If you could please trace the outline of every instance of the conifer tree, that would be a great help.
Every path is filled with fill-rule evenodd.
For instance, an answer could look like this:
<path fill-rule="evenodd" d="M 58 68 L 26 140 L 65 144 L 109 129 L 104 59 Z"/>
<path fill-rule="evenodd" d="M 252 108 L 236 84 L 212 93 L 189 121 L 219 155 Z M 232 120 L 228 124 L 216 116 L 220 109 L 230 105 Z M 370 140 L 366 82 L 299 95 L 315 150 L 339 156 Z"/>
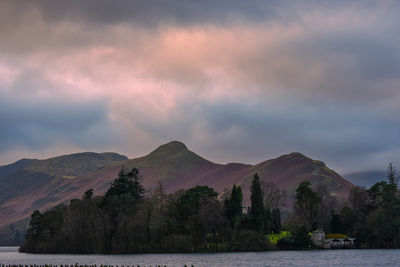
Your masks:
<path fill-rule="evenodd" d="M 397 187 L 399 179 L 399 177 L 396 177 L 396 172 L 394 166 L 390 163 L 387 170 L 387 179 L 388 177 L 389 184 L 394 185 L 395 185 L 397 189 Z"/>
<path fill-rule="evenodd" d="M 263 202 L 263 191 L 262 191 L 260 179 L 257 173 L 256 173 L 253 178 L 252 184 L 250 190 L 251 188 L 251 206 L 250 213 L 251 219 L 253 223 L 254 229 L 255 230 L 259 232 L 263 232 L 265 217 L 265 210 Z"/>
<path fill-rule="evenodd" d="M 233 185 L 231 192 L 231 194 L 227 199 L 226 198 L 224 203 L 225 207 L 225 214 L 227 218 L 230 222 L 232 226 L 233 226 L 242 215 L 242 211 L 243 207 L 242 205 L 243 199 L 242 191 L 240 186 Z"/>

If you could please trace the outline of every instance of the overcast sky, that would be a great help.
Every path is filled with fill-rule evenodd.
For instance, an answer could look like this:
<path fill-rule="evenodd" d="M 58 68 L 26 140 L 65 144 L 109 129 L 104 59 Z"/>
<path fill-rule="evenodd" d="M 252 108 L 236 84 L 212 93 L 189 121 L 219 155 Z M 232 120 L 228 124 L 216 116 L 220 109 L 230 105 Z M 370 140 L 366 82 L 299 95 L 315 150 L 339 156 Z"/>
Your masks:
<path fill-rule="evenodd" d="M 43 158 L 81 151 L 115 151 L 132 158 L 146 154 L 161 144 L 173 140 L 181 140 L 193 151 L 213 161 L 222 163 L 233 162 L 257 163 L 293 151 L 299 151 L 312 158 L 321 160 L 340 173 L 374 169 L 385 169 L 388 163 L 400 164 L 400 3 L 396 1 L 197 1 L 107 1 L 28 1 L 1 0 L 0 6 L 0 164 L 7 164 L 22 158 Z"/>

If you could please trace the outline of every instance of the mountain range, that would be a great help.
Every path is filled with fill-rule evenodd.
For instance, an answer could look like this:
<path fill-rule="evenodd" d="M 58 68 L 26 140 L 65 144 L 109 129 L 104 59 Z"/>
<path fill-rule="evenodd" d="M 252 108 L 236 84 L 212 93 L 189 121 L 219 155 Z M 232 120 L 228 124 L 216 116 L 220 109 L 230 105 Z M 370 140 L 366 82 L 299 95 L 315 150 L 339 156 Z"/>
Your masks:
<path fill-rule="evenodd" d="M 220 164 L 209 161 L 191 151 L 181 142 L 174 141 L 160 146 L 155 150 L 145 156 L 133 159 L 129 159 L 125 156 L 114 153 L 93 153 L 89 152 L 67 155 L 44 160 L 22 159 L 12 164 L 0 167 L 0 227 L 7 229 L 26 224 L 27 219 L 34 210 L 43 211 L 62 203 L 67 203 L 74 198 L 80 198 L 86 190 L 93 188 L 95 195 L 101 195 L 109 188 L 110 184 L 116 177 L 121 168 L 130 169 L 134 167 L 139 168 L 142 178 L 142 183 L 149 192 L 161 183 L 167 194 L 180 189 L 185 189 L 198 185 L 208 185 L 218 192 L 222 193 L 226 192 L 235 184 L 240 185 L 243 190 L 245 205 L 249 206 L 250 186 L 253 175 L 257 173 L 262 181 L 273 183 L 279 188 L 287 192 L 289 209 L 295 197 L 295 191 L 300 182 L 308 180 L 315 187 L 322 184 L 326 186 L 330 194 L 346 199 L 350 190 L 354 185 L 326 166 L 323 162 L 309 158 L 298 152 L 288 154 L 253 165 L 238 163 Z M 0 234 L 0 244 L 5 235 L 4 229 Z"/>

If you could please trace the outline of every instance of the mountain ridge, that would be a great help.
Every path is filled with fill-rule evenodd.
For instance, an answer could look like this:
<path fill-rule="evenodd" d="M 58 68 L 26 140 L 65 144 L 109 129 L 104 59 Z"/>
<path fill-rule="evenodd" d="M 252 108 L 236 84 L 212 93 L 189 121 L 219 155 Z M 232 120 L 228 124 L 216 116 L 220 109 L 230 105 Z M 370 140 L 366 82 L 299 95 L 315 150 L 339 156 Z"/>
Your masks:
<path fill-rule="evenodd" d="M 94 168 L 95 164 L 91 165 L 90 171 L 84 172 L 78 168 L 75 172 L 70 172 L 71 161 L 67 164 L 61 164 L 68 172 L 58 172 L 55 177 L 41 171 L 40 164 L 36 163 L 35 168 L 23 168 L 18 171 L 23 178 L 24 184 L 18 183 L 21 177 L 13 177 L 6 191 L 14 192 L 19 191 L 15 195 L 9 194 L 7 199 L 0 199 L 0 226 L 4 226 L 14 222 L 28 218 L 33 210 L 38 209 L 42 211 L 63 203 L 67 203 L 74 198 L 80 198 L 86 190 L 93 187 L 95 195 L 101 195 L 107 190 L 121 168 L 130 169 L 134 167 L 139 169 L 142 176 L 142 183 L 149 192 L 157 188 L 161 182 L 166 193 L 171 193 L 180 189 L 187 189 L 197 185 L 208 185 L 223 194 L 235 184 L 241 185 L 246 203 L 249 203 L 251 177 L 257 172 L 262 181 L 274 183 L 278 188 L 287 191 L 288 199 L 288 206 L 294 200 L 296 188 L 300 182 L 307 180 L 314 186 L 325 183 L 329 192 L 339 197 L 346 197 L 353 185 L 320 161 L 312 159 L 298 152 L 291 153 L 282 155 L 276 158 L 267 160 L 254 165 L 238 163 L 218 164 L 204 158 L 189 150 L 185 144 L 177 141 L 173 141 L 160 146 L 145 156 L 132 159 L 128 159 L 124 156 L 115 153 L 118 160 L 105 164 L 100 168 Z M 56 159 L 68 159 L 68 154 L 67 157 L 63 156 L 47 159 L 47 163 L 52 162 Z M 62 178 L 65 173 L 78 175 L 73 178 Z M 91 153 L 70 154 L 89 157 L 92 161 Z M 4 182 L 0 191 L 4 191 Z M 54 170 L 54 166 L 50 166 L 50 170 Z M 28 172 L 34 170 L 37 172 Z"/>

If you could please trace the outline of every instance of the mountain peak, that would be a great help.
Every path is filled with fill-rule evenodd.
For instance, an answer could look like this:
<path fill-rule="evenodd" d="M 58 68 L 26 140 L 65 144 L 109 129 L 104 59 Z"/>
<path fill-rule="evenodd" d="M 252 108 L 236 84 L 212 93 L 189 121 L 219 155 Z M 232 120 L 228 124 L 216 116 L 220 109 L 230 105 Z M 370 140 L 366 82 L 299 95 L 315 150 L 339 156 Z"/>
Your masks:
<path fill-rule="evenodd" d="M 172 141 L 158 147 L 157 149 L 150 153 L 150 154 L 159 153 L 169 153 L 174 154 L 179 153 L 184 151 L 188 151 L 188 150 L 185 144 L 181 142 L 177 141 Z"/>
<path fill-rule="evenodd" d="M 299 152 L 293 152 L 286 155 L 282 155 L 289 158 L 295 157 L 300 158 L 309 158 L 307 157 L 303 154 Z"/>

